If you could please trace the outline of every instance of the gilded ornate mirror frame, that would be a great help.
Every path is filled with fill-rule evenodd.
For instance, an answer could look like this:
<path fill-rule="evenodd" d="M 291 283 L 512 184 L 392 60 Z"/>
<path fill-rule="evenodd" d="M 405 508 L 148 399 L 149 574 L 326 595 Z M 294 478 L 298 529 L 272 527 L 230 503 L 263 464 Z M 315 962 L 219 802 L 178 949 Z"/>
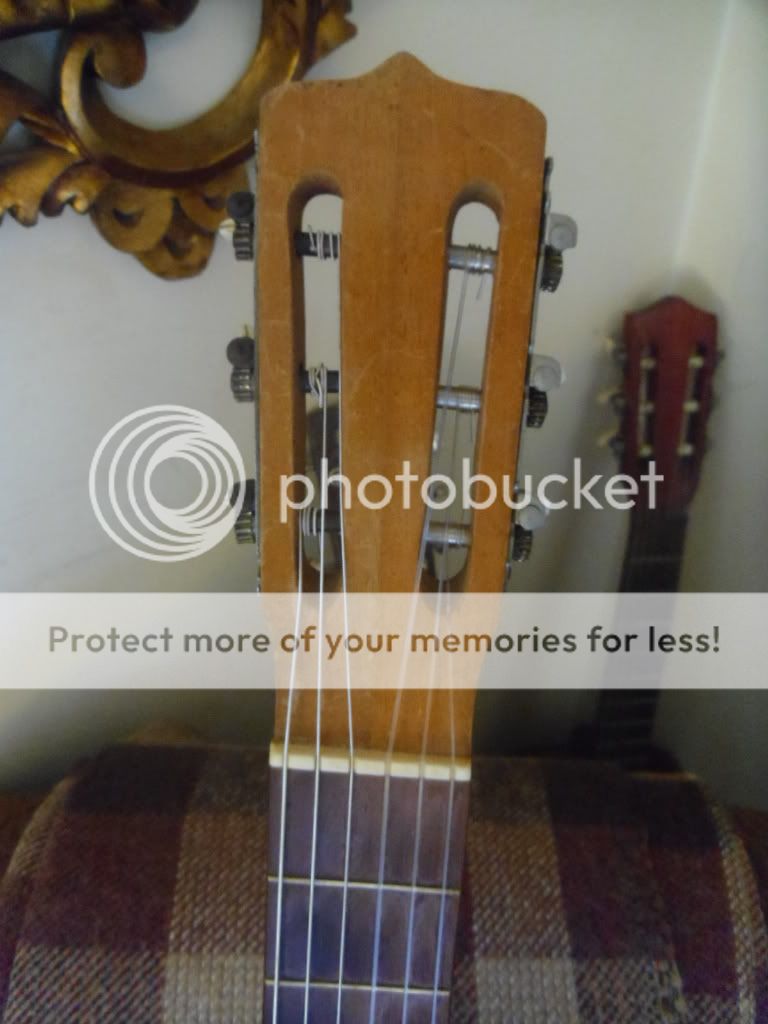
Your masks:
<path fill-rule="evenodd" d="M 226 196 L 246 185 L 245 163 L 251 155 L 259 101 L 266 90 L 282 81 L 300 78 L 310 66 L 354 35 L 355 28 L 347 19 L 352 0 L 263 0 L 261 32 L 250 65 L 228 94 L 206 113 L 181 126 L 163 130 L 144 129 L 121 118 L 109 109 L 99 90 L 99 81 L 126 88 L 142 80 L 147 63 L 143 32 L 173 29 L 186 21 L 198 0 L 43 0 L 34 4 L 0 0 L 0 40 L 42 30 L 65 29 L 57 70 L 58 96 L 54 102 L 12 75 L 0 70 L 0 141 L 17 122 L 33 134 L 34 144 L 5 154 L 0 164 L 0 219 L 7 212 L 23 225 L 34 226 L 40 214 L 55 216 L 68 204 L 81 213 L 89 213 L 102 236 L 113 246 L 138 258 L 149 271 L 168 280 L 200 274 L 209 260 L 225 210 Z"/>

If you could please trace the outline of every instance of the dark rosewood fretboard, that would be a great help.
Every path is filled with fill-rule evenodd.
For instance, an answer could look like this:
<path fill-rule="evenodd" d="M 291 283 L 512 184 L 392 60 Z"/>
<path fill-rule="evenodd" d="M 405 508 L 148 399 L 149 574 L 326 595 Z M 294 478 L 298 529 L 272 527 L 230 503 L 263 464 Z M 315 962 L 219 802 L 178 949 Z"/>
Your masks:
<path fill-rule="evenodd" d="M 445 1024 L 447 1017 L 468 804 L 468 766 L 399 759 L 390 772 L 383 885 L 379 886 L 382 825 L 386 785 L 384 755 L 356 767 L 354 778 L 341 995 L 341 1019 L 345 1024 L 404 1020 L 409 1024 Z M 310 1021 L 336 1022 L 339 987 L 349 784 L 348 759 L 322 768 L 319 783 L 319 821 L 314 878 L 310 986 L 306 985 L 308 918 L 312 872 L 312 832 L 315 788 L 314 757 L 309 753 L 288 760 L 279 963 L 280 989 L 277 1020 L 284 1024 L 303 1021 L 307 997 Z M 282 749 L 273 748 L 271 773 L 267 972 L 265 1022 L 273 1021 L 273 1008 L 283 780 Z M 377 909 L 380 903 L 377 969 L 374 973 Z M 419 853 L 414 887 L 414 858 Z"/>
<path fill-rule="evenodd" d="M 626 593 L 660 592 L 671 593 L 677 590 L 682 563 L 687 517 L 684 513 L 672 514 L 660 509 L 637 508 L 633 511 L 619 590 Z M 600 694 L 596 718 L 594 752 L 597 757 L 620 761 L 626 768 L 640 769 L 649 767 L 655 718 L 660 692 L 656 689 L 617 689 L 604 689 Z"/>

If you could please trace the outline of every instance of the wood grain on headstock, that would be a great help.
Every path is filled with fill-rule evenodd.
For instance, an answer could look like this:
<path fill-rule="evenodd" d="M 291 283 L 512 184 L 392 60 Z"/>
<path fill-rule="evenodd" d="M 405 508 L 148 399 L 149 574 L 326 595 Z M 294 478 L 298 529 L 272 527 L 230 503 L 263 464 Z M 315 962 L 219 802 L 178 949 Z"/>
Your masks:
<path fill-rule="evenodd" d="M 436 77 L 410 55 L 400 54 L 360 79 L 303 83 L 277 88 L 266 97 L 261 109 L 259 267 L 259 332 L 261 351 L 261 462 L 262 580 L 266 591 L 295 590 L 298 517 L 280 522 L 280 475 L 305 471 L 305 398 L 298 383 L 305 350 L 302 266 L 292 247 L 306 201 L 320 192 L 335 193 L 343 199 L 341 283 L 342 469 L 353 485 L 368 474 L 380 474 L 393 481 L 407 459 L 420 480 L 429 477 L 447 286 L 447 249 L 457 208 L 470 200 L 488 204 L 499 218 L 498 254 L 484 366 L 483 394 L 474 469 L 501 483 L 504 474 L 514 476 L 522 411 L 540 226 L 544 164 L 545 118 L 520 97 L 462 86 Z M 412 508 L 406 511 L 398 500 L 375 512 L 355 501 L 345 515 L 348 591 L 411 592 L 416 579 L 424 512 L 415 487 Z M 500 501 L 473 515 L 472 543 L 460 586 L 471 591 L 499 591 L 503 584 L 510 525 L 510 510 Z M 392 695 L 355 693 L 355 721 L 366 747 L 385 747 Z M 420 749 L 424 695 L 406 692 L 399 749 Z M 345 694 L 324 696 L 323 743 L 346 745 Z M 291 732 L 299 743 L 314 737 L 314 695 L 299 693 Z M 457 695 L 462 724 L 459 750 L 468 752 L 472 699 L 467 692 Z M 304 572 L 305 588 L 317 585 L 310 570 Z M 434 752 L 447 753 L 445 740 Z"/>

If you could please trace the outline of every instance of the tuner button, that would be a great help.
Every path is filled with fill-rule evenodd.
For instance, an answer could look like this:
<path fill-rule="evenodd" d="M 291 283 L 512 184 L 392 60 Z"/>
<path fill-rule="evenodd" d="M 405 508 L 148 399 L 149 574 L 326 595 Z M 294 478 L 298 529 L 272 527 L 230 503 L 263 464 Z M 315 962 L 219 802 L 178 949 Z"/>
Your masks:
<path fill-rule="evenodd" d="M 227 357 L 232 367 L 230 378 L 231 391 L 236 401 L 241 402 L 255 402 L 255 382 L 254 378 L 255 360 L 255 343 L 253 339 L 248 337 L 239 337 L 231 340 L 227 347 Z"/>
<path fill-rule="evenodd" d="M 530 557 L 532 551 L 533 539 L 533 532 L 516 523 L 514 529 L 510 556 L 513 563 L 519 563 L 527 561 Z"/>
<path fill-rule="evenodd" d="M 617 391 L 612 393 L 609 400 L 612 408 L 617 416 L 621 416 L 625 413 L 627 406 L 627 400 L 626 396 L 623 392 Z"/>
<path fill-rule="evenodd" d="M 253 338 L 246 336 L 241 336 L 231 340 L 228 345 L 226 352 L 227 358 L 233 367 L 246 367 L 252 369 L 255 364 L 255 343 Z"/>
<path fill-rule="evenodd" d="M 526 424 L 528 428 L 541 428 L 544 424 L 548 411 L 548 400 L 546 392 L 542 391 L 535 387 L 531 386 L 528 390 L 528 398 Z"/>
<path fill-rule="evenodd" d="M 255 511 L 256 489 L 254 479 L 247 479 L 244 484 L 245 489 L 242 504 L 234 525 L 235 538 L 238 544 L 256 544 L 255 525 Z M 242 485 L 238 482 L 233 489 L 231 500 L 233 507 L 238 502 Z"/>
<path fill-rule="evenodd" d="M 547 244 L 545 249 L 541 281 L 541 290 L 552 293 L 556 291 L 562 279 L 563 271 L 563 259 L 562 252 L 558 250 L 551 245 Z"/>
<path fill-rule="evenodd" d="M 548 218 L 547 243 L 560 252 L 572 248 L 576 248 L 578 235 L 577 223 L 572 218 L 566 215 L 555 213 L 551 213 Z"/>
<path fill-rule="evenodd" d="M 516 525 L 529 532 L 534 532 L 545 525 L 548 514 L 548 508 L 536 501 L 532 500 L 516 512 L 515 521 Z"/>
<path fill-rule="evenodd" d="M 235 256 L 238 261 L 253 261 L 255 257 L 255 197 L 253 193 L 245 191 L 241 191 L 231 194 L 227 201 L 227 211 L 234 222 L 233 241 Z"/>
<path fill-rule="evenodd" d="M 556 291 L 561 281 L 563 272 L 563 251 L 575 247 L 577 243 L 577 226 L 574 220 L 566 215 L 551 213 L 547 219 L 546 238 L 541 283 L 542 290 L 550 292 Z"/>
<path fill-rule="evenodd" d="M 529 382 L 531 386 L 542 392 L 548 392 L 559 388 L 565 382 L 565 376 L 561 364 L 553 357 L 542 355 L 534 355 L 531 359 Z"/>
<path fill-rule="evenodd" d="M 253 221 L 255 212 L 255 196 L 251 191 L 242 190 L 232 193 L 228 198 L 226 204 L 226 208 L 230 217 L 237 222 Z"/>

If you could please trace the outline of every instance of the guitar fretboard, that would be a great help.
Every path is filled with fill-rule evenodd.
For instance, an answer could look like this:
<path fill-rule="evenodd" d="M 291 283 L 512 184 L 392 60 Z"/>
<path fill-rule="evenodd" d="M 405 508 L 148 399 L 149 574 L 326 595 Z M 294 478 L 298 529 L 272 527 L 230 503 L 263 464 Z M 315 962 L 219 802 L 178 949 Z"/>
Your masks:
<path fill-rule="evenodd" d="M 272 1022 L 277 958 L 279 979 L 278 1022 L 302 1022 L 307 1002 L 311 1021 L 336 1021 L 339 997 L 342 1022 L 404 1020 L 411 1024 L 447 1021 L 449 996 L 469 794 L 469 770 L 466 762 L 356 757 L 352 781 L 352 827 L 347 830 L 350 784 L 349 757 L 325 752 L 316 781 L 314 752 L 292 751 L 286 772 L 282 764 L 282 748 L 273 748 L 271 764 L 269 875 L 265 1021 Z M 316 843 L 313 869 L 312 847 L 316 782 L 318 786 Z M 312 908 L 310 969 L 307 973 L 310 904 Z M 283 779 L 287 785 L 283 820 Z M 280 896 L 280 936 L 276 923 Z"/>
<path fill-rule="evenodd" d="M 687 517 L 685 513 L 673 515 L 659 509 L 637 508 L 632 515 L 629 536 L 621 574 L 620 591 L 632 593 L 645 592 L 673 592 L 677 590 L 682 563 Z"/>
<path fill-rule="evenodd" d="M 672 515 L 658 509 L 638 508 L 633 512 L 619 590 L 625 593 L 658 592 L 671 593 L 677 590 L 682 563 L 687 517 L 684 513 Z M 595 741 L 595 752 L 597 756 L 618 761 L 629 769 L 649 768 L 652 741 L 659 691 L 651 689 L 609 689 L 601 692 L 598 705 Z"/>

